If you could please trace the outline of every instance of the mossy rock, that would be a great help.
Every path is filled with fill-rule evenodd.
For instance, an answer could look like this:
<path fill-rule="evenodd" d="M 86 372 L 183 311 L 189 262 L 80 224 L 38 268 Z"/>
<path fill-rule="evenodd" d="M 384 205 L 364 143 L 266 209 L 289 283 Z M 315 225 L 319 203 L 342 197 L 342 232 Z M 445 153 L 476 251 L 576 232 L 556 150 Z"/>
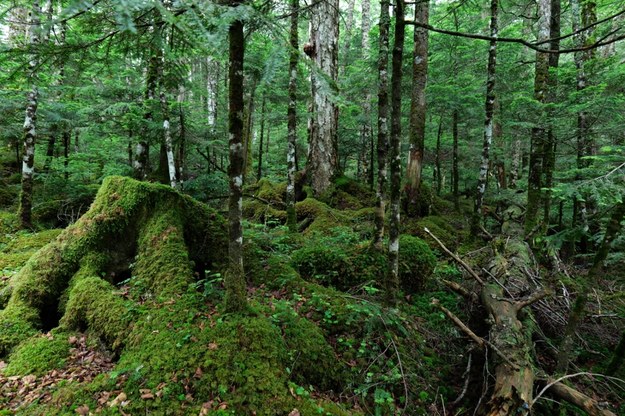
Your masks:
<path fill-rule="evenodd" d="M 407 235 L 400 235 L 399 258 L 399 271 L 400 285 L 406 292 L 413 293 L 422 290 L 426 283 L 427 278 L 432 274 L 436 265 L 436 257 L 426 243 L 419 238 Z"/>
<path fill-rule="evenodd" d="M 417 236 L 425 241 L 434 250 L 440 252 L 441 250 L 440 246 L 424 229 L 426 228 L 439 239 L 440 239 L 447 248 L 454 250 L 466 239 L 466 233 L 463 229 L 464 225 L 460 220 L 452 222 L 450 222 L 449 218 L 437 216 L 428 216 L 414 220 L 407 220 L 403 225 L 403 232 L 412 235 Z"/>
<path fill-rule="evenodd" d="M 338 176 L 333 182 L 329 188 L 320 195 L 318 199 L 333 208 L 341 210 L 356 210 L 373 206 L 375 202 L 375 196 L 374 192 L 356 180 L 343 176 Z"/>
<path fill-rule="evenodd" d="M 69 355 L 71 346 L 68 339 L 68 333 L 58 333 L 40 334 L 28 339 L 21 343 L 9 357 L 9 363 L 2 373 L 7 376 L 20 376 L 32 374 L 37 375 L 42 375 L 53 369 L 59 369 L 63 367 Z"/>
<path fill-rule="evenodd" d="M 341 290 L 347 290 L 363 284 L 380 285 L 386 276 L 388 264 L 386 255 L 372 248 L 370 243 L 358 244 L 353 240 L 338 242 L 325 238 L 311 241 L 307 246 L 293 252 L 292 257 L 293 265 L 305 279 L 334 287 Z M 423 288 L 428 277 L 432 274 L 436 262 L 436 258 L 426 243 L 421 239 L 403 234 L 400 238 L 399 262 L 400 287 L 407 292 L 412 293 Z"/>

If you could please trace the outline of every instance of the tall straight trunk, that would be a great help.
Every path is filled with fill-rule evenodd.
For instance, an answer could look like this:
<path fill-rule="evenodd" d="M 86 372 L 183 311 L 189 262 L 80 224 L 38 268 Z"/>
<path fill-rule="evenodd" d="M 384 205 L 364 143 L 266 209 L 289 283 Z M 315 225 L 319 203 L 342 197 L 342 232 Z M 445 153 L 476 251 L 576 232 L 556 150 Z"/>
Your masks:
<path fill-rule="evenodd" d="M 227 310 L 232 312 L 244 310 L 247 306 L 246 293 L 246 285 L 243 264 L 242 203 L 243 172 L 245 161 L 243 137 L 243 123 L 244 102 L 243 95 L 243 68 L 245 44 L 243 22 L 238 19 L 230 24 L 229 33 L 229 159 L 230 163 L 228 169 L 230 195 L 229 196 L 229 265 L 224 282 L 226 289 L 225 305 Z"/>
<path fill-rule="evenodd" d="M 582 110 L 577 113 L 577 166 L 578 172 L 575 179 L 581 180 L 584 176 L 584 170 L 590 167 L 592 159 L 586 157 L 593 155 L 594 146 L 589 118 L 587 111 Z M 577 32 L 583 27 L 596 23 L 596 4 L 592 1 L 584 1 L 581 7 L 579 0 L 571 0 L 571 7 L 573 26 L 573 31 Z M 587 206 L 587 197 L 581 199 L 573 198 L 573 225 L 581 224 L 583 231 L 580 246 L 585 253 L 588 241 Z M 593 58 L 593 51 L 582 51 L 574 53 L 574 60 L 576 68 L 577 90 L 582 95 L 588 84 L 586 67 L 589 60 Z M 581 32 L 576 36 L 577 46 L 586 46 L 593 41 L 594 28 Z"/>
<path fill-rule="evenodd" d="M 410 127 L 410 143 L 406 176 L 406 190 L 408 202 L 408 214 L 414 214 L 412 208 L 416 204 L 420 185 L 423 159 L 426 121 L 426 88 L 428 64 L 428 32 L 425 28 L 414 26 L 414 45 L 412 67 L 412 81 Z M 415 20 L 420 23 L 428 24 L 429 18 L 429 0 L 415 2 Z"/>
<path fill-rule="evenodd" d="M 452 117 L 452 136 L 453 140 L 452 151 L 452 172 L 453 194 L 454 206 L 457 212 L 460 208 L 459 203 L 459 174 L 458 163 L 459 159 L 458 150 L 458 119 L 459 117 L 457 109 L 454 109 Z"/>
<path fill-rule="evenodd" d="M 172 188 L 177 188 L 176 168 L 172 142 L 170 123 L 170 116 L 169 105 L 165 91 L 161 90 L 160 93 L 160 102 L 163 121 L 163 138 L 166 154 L 169 178 L 169 181 Z"/>
<path fill-rule="evenodd" d="M 32 228 L 32 201 L 34 169 L 35 142 L 36 140 L 37 112 L 39 93 L 37 85 L 38 79 L 36 70 L 39 64 L 39 60 L 36 51 L 29 61 L 28 75 L 31 88 L 28 94 L 23 128 L 24 134 L 24 146 L 22 164 L 21 190 L 19 200 L 19 205 L 18 214 L 21 228 Z M 29 30 L 30 42 L 31 47 L 35 48 L 39 44 L 40 16 L 41 12 L 38 1 L 34 1 L 29 16 L 29 22 L 30 26 Z"/>
<path fill-rule="evenodd" d="M 490 33 L 491 38 L 494 38 L 490 42 L 488 58 L 486 91 L 484 133 L 483 138 L 482 155 L 478 180 L 475 207 L 475 212 L 480 218 L 483 216 L 482 209 L 487 183 L 490 160 L 490 148 L 493 140 L 494 122 L 494 114 L 496 95 L 495 91 L 496 75 L 496 62 L 498 27 L 498 0 L 491 0 L 491 10 Z"/>
<path fill-rule="evenodd" d="M 179 186 L 182 188 L 184 184 L 186 172 L 186 121 L 183 103 L 185 99 L 184 93 L 180 93 L 178 97 L 179 121 L 179 141 L 177 163 L 177 177 L 179 182 Z"/>
<path fill-rule="evenodd" d="M 542 199 L 543 173 L 545 150 L 547 139 L 547 129 L 545 125 L 544 111 L 541 109 L 538 116 L 539 120 L 536 126 L 532 128 L 529 167 L 527 205 L 524 228 L 526 236 L 530 237 L 537 230 L 538 222 L 538 214 Z M 549 73 L 549 54 L 537 51 L 536 56 L 534 90 L 534 99 L 542 105 L 546 103 Z M 550 34 L 551 8 L 551 0 L 538 0 L 538 35 L 537 42 L 544 42 L 548 41 Z"/>
<path fill-rule="evenodd" d="M 65 126 L 62 136 L 63 137 L 64 155 L 64 177 L 66 181 L 69 177 L 69 170 L 68 168 L 69 164 L 69 151 L 71 139 L 71 131 L 69 127 Z M 129 153 L 132 154 L 132 151 Z"/>
<path fill-rule="evenodd" d="M 442 180 L 441 157 L 441 141 L 443 120 L 443 116 L 441 114 L 439 122 L 437 133 L 436 147 L 435 160 L 435 166 L 436 188 L 436 194 L 440 195 L 442 188 L 442 184 L 443 180 Z"/>
<path fill-rule="evenodd" d="M 399 277 L 398 273 L 400 217 L 401 159 L 400 153 L 401 143 L 401 105 L 402 91 L 401 87 L 403 52 L 405 34 L 404 11 L 404 5 L 403 0 L 396 0 L 395 15 L 395 34 L 392 57 L 391 104 L 390 154 L 389 154 L 391 177 L 390 200 L 391 216 L 389 226 L 389 236 L 388 259 L 389 265 L 386 286 L 387 301 L 391 304 L 396 303 L 399 285 Z"/>
<path fill-rule="evenodd" d="M 155 99 L 155 94 L 158 77 L 158 56 L 153 56 L 149 59 L 146 77 L 146 87 L 145 96 L 143 104 L 144 108 L 143 123 L 141 129 L 139 141 L 136 147 L 136 155 L 134 161 L 135 179 L 145 180 L 150 170 L 149 159 L 149 146 L 151 133 L 150 132 L 153 119 L 152 107 Z"/>
<path fill-rule="evenodd" d="M 287 148 L 287 187 L 286 198 L 287 226 L 291 232 L 297 231 L 295 204 L 296 197 L 295 192 L 296 154 L 297 128 L 297 70 L 299 54 L 298 51 L 299 44 L 298 35 L 298 24 L 299 18 L 298 14 L 299 4 L 299 0 L 290 0 L 291 14 L 289 42 L 290 46 L 289 61 L 289 78 L 288 91 L 289 99 L 287 113 L 287 127 L 288 131 L 287 136 L 288 143 Z"/>
<path fill-rule="evenodd" d="M 252 171 L 253 158 L 252 151 L 254 114 L 255 110 L 255 100 L 258 81 L 256 77 L 252 75 L 254 77 L 251 83 L 250 91 L 247 99 L 248 104 L 244 114 L 244 142 L 245 162 L 243 175 L 245 184 L 249 173 Z"/>
<path fill-rule="evenodd" d="M 350 46 L 351 41 L 354 18 L 355 4 L 355 0 L 347 0 L 347 12 L 345 20 L 344 31 L 344 42 L 341 50 L 343 54 L 343 56 L 347 57 Z M 340 71 L 339 75 L 342 79 L 345 74 L 345 69 L 348 64 L 347 59 L 343 59 L 340 66 Z"/>
<path fill-rule="evenodd" d="M 553 125 L 548 127 L 547 139 L 545 146 L 545 155 L 543 161 L 544 183 L 545 193 L 544 191 L 543 214 L 543 235 L 546 231 L 550 223 L 551 201 L 551 189 L 553 185 L 553 174 L 555 167 L 556 140 Z M 550 50 L 559 50 L 560 46 L 560 28 L 561 0 L 551 0 L 550 38 L 553 39 L 550 43 Z M 559 65 L 559 54 L 553 53 L 549 55 L 549 73 L 548 84 L 547 103 L 557 104 L 556 90 L 558 84 L 557 69 Z M 549 120 L 553 119 L 556 115 L 553 110 L 549 110 Z"/>
<path fill-rule="evenodd" d="M 377 145 L 378 179 L 376 197 L 375 224 L 376 227 L 373 242 L 374 247 L 381 252 L 383 248 L 384 226 L 386 197 L 387 175 L 388 127 L 389 106 L 388 89 L 388 71 L 389 37 L 390 20 L 389 11 L 389 0 L 381 0 L 381 5 L 379 27 L 378 86 L 378 130 Z"/>
<path fill-rule="evenodd" d="M 263 150 L 264 133 L 265 123 L 266 99 L 265 93 L 263 94 L 261 106 L 260 125 L 260 136 L 258 148 L 258 159 L 257 178 L 257 182 L 262 178 Z"/>
<path fill-rule="evenodd" d="M 307 172 L 310 179 L 313 191 L 318 196 L 330 186 L 332 177 L 339 171 L 337 128 L 338 122 L 338 107 L 336 103 L 338 66 L 339 10 L 339 0 L 329 0 L 316 4 L 312 12 L 310 31 L 310 39 L 313 49 L 312 53 L 316 67 L 312 74 L 312 91 L 313 103 Z"/>
<path fill-rule="evenodd" d="M 369 181 L 371 184 L 373 180 L 373 173 L 369 162 L 373 156 L 372 155 L 370 143 L 372 138 L 371 115 L 371 93 L 369 88 L 366 88 L 362 110 L 363 122 L 361 132 L 361 138 L 362 148 L 360 156 L 361 174 L 360 178 L 364 181 Z M 363 61 L 368 62 L 369 56 L 369 42 L 370 20 L 370 0 L 362 0 L 362 31 L 361 48 Z"/>
<path fill-rule="evenodd" d="M 218 86 L 217 81 L 219 77 L 219 63 L 211 57 L 206 57 L 206 78 L 207 100 L 206 99 L 207 107 L 207 122 L 210 134 L 214 134 L 217 120 L 217 110 Z M 215 137 L 211 137 L 212 140 Z"/>
<path fill-rule="evenodd" d="M 54 157 L 55 146 L 56 144 L 56 140 L 58 132 L 58 126 L 55 122 L 50 126 L 46 153 L 46 157 L 43 169 L 43 173 L 49 173 L 50 166 Z"/>
<path fill-rule="evenodd" d="M 520 178 L 520 171 L 522 160 L 522 147 L 520 138 L 514 141 L 512 152 L 509 185 L 510 188 L 516 188 L 518 179 Z"/>

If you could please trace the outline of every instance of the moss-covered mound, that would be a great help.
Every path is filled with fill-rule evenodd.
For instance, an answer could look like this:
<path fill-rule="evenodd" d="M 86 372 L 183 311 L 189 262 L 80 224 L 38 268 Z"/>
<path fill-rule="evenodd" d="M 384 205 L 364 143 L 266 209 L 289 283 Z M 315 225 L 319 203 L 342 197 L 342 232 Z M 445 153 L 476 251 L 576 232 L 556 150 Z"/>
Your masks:
<path fill-rule="evenodd" d="M 386 255 L 372 248 L 369 241 L 363 243 L 359 235 L 348 228 L 334 228 L 334 236 L 313 236 L 305 246 L 292 253 L 292 261 L 293 265 L 305 279 L 326 285 L 330 285 L 342 290 L 348 290 L 360 285 L 366 284 L 381 287 L 381 283 L 386 276 L 388 263 Z M 400 285 L 405 292 L 413 293 L 423 288 L 427 279 L 432 273 L 436 263 L 436 259 L 433 253 L 426 243 L 419 238 L 406 235 L 400 237 L 399 267 Z"/>
<path fill-rule="evenodd" d="M 319 200 L 325 203 L 332 208 L 343 210 L 347 209 L 352 210 L 358 210 L 364 208 L 375 206 L 375 194 L 372 190 L 355 180 L 344 176 L 339 176 L 333 180 L 332 184 L 323 194 L 319 196 Z"/>
<path fill-rule="evenodd" d="M 105 180 L 91 209 L 77 222 L 60 234 L 56 240 L 43 248 L 27 262 L 23 269 L 12 277 L 9 283 L 11 295 L 5 308 L 0 313 L 0 354 L 6 354 L 16 345 L 39 330 L 53 328 L 66 313 L 64 306 L 82 303 L 78 308 L 68 308 L 64 321 L 85 323 L 93 309 L 85 305 L 84 289 L 88 289 L 94 308 L 105 310 L 114 306 L 103 302 L 110 297 L 116 283 L 132 274 L 145 283 L 146 290 L 153 296 L 167 296 L 178 291 L 192 280 L 192 260 L 199 264 L 220 263 L 225 257 L 225 223 L 222 218 L 202 205 L 163 186 L 137 182 L 127 178 L 112 177 Z M 84 311 L 84 316 L 80 316 L 77 311 Z"/>

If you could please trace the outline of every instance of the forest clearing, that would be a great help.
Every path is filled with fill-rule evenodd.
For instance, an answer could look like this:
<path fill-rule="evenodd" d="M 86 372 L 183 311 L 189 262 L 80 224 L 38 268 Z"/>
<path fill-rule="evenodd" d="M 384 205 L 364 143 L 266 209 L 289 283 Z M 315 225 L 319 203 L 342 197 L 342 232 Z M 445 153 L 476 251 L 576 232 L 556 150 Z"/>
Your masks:
<path fill-rule="evenodd" d="M 625 214 L 625 48 L 625 1 L 563 0 L 415 0 L 225 1 L 191 0 L 0 0 L 0 415 L 350 415 L 625 416 L 625 237 L 622 226 Z"/>

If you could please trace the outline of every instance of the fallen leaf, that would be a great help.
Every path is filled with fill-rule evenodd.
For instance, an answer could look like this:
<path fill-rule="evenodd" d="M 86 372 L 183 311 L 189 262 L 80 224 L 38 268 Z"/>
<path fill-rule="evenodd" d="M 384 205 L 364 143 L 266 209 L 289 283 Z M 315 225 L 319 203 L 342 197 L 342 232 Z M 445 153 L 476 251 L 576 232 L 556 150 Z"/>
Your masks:
<path fill-rule="evenodd" d="M 109 407 L 119 406 L 123 402 L 127 400 L 127 395 L 123 392 L 121 392 L 118 396 L 109 403 Z"/>
<path fill-rule="evenodd" d="M 83 416 L 84 416 L 88 415 L 90 410 L 88 406 L 86 404 L 75 409 L 75 412 L 80 415 Z"/>
<path fill-rule="evenodd" d="M 199 367 L 198 366 L 195 372 L 194 377 L 199 379 L 200 378 L 202 377 L 203 373 L 202 369 Z"/>
<path fill-rule="evenodd" d="M 145 393 L 140 395 L 141 399 L 146 400 L 154 399 L 154 394 L 150 393 Z"/>
<path fill-rule="evenodd" d="M 298 409 L 293 409 L 289 414 L 288 416 L 300 416 L 300 413 Z"/>
<path fill-rule="evenodd" d="M 208 346 L 209 350 L 213 351 L 217 349 L 218 347 L 217 343 L 213 342 L 211 344 L 210 342 Z"/>

